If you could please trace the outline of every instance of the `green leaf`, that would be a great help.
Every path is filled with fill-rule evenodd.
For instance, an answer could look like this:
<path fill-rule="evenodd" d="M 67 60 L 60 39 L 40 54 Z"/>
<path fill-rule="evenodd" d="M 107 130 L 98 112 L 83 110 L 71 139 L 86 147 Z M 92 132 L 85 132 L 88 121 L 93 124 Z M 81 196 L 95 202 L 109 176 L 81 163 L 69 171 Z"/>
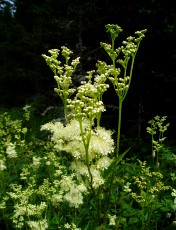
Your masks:
<path fill-rule="evenodd" d="M 106 171 L 106 175 L 105 178 L 107 179 L 113 171 L 115 168 L 120 162 L 128 151 L 129 151 L 131 147 L 128 149 L 123 153 L 116 158 L 114 160 L 111 165 L 110 165 Z"/>
<path fill-rule="evenodd" d="M 116 163 L 115 162 L 116 165 L 119 164 L 119 163 L 130 149 L 132 149 L 130 148 L 132 147 L 128 148 L 125 152 L 120 155 L 115 159 Z"/>
<path fill-rule="evenodd" d="M 131 217 L 129 220 L 129 224 L 128 222 L 129 225 L 139 222 L 139 219 L 135 217 Z"/>

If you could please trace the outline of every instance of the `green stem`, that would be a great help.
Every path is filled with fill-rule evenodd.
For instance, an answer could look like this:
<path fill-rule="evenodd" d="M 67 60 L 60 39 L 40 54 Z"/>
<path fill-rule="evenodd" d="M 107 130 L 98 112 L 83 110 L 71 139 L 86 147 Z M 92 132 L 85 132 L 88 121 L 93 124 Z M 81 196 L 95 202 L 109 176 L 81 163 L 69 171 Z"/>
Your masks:
<path fill-rule="evenodd" d="M 68 119 L 67 106 L 67 98 L 64 97 L 63 100 L 64 114 L 66 122 L 67 125 L 68 123 Z"/>
<path fill-rule="evenodd" d="M 114 53 L 114 39 L 112 39 L 112 50 Z M 114 68 L 115 68 L 115 59 L 112 59 Z"/>
<path fill-rule="evenodd" d="M 91 119 L 90 123 L 89 132 L 87 136 L 87 139 L 85 139 L 83 132 L 82 121 L 79 121 L 81 133 L 82 139 L 84 145 L 86 157 L 86 164 L 90 178 L 90 187 L 93 195 L 97 204 L 97 211 L 98 223 L 101 224 L 101 223 L 100 209 L 101 211 L 100 202 L 99 198 L 97 198 L 96 193 L 93 187 L 93 177 L 90 169 L 89 154 L 89 146 L 91 137 L 92 123 L 93 123 Z"/>
<path fill-rule="evenodd" d="M 100 111 L 98 115 L 97 113 L 97 127 L 100 127 L 101 114 L 102 114 Z"/>
<path fill-rule="evenodd" d="M 122 102 L 123 102 L 119 97 L 119 110 L 118 125 L 117 140 L 116 156 L 117 158 L 119 154 L 120 139 L 121 129 L 121 123 L 122 109 Z"/>

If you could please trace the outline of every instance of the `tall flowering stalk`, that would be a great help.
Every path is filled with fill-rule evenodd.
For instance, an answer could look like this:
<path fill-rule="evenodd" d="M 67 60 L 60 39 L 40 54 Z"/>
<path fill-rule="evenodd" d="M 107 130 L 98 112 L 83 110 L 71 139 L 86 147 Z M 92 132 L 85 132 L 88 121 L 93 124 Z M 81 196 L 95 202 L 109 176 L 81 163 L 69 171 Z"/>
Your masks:
<path fill-rule="evenodd" d="M 122 108 L 122 104 L 126 96 L 129 89 L 132 77 L 134 62 L 140 43 L 143 38 L 146 31 L 147 30 L 138 31 L 134 33 L 138 36 L 137 38 L 133 37 L 132 36 L 128 37 L 126 41 L 123 41 L 122 46 L 116 49 L 115 48 L 115 41 L 118 36 L 122 31 L 121 27 L 117 26 L 119 25 L 107 24 L 106 27 L 107 32 L 110 33 L 111 39 L 112 44 L 101 43 L 101 45 L 105 50 L 111 59 L 112 61 L 112 65 L 108 65 L 109 79 L 112 83 L 113 85 L 119 100 L 119 109 L 118 124 L 117 139 L 116 156 L 120 155 L 119 154 L 120 138 L 121 124 Z M 123 59 L 118 59 L 118 55 L 122 52 L 123 56 Z M 122 72 L 121 68 L 116 68 L 117 64 L 120 64 L 123 70 Z"/>
<path fill-rule="evenodd" d="M 50 51 L 48 52 L 52 55 L 50 56 L 48 56 L 44 54 L 42 55 L 46 62 L 54 73 L 54 77 L 57 83 L 57 88 L 54 89 L 55 92 L 59 95 L 62 100 L 63 104 L 65 117 L 66 123 L 68 123 L 68 119 L 67 114 L 68 116 L 67 109 L 67 100 L 75 91 L 75 89 L 71 88 L 70 87 L 72 83 L 71 75 L 72 75 L 76 68 L 79 63 L 79 57 L 71 61 L 71 64 L 69 64 L 70 56 L 72 53 L 72 51 L 67 48 L 68 47 L 62 46 L 61 49 L 62 49 L 61 53 L 65 60 L 65 64 L 63 66 L 61 62 L 62 61 L 57 60 L 60 51 L 57 49 L 48 50 Z"/>
<path fill-rule="evenodd" d="M 146 128 L 147 132 L 151 135 L 152 149 L 152 154 L 153 160 L 156 156 L 156 166 L 158 167 L 160 163 L 159 160 L 159 152 L 163 146 L 163 143 L 166 138 L 165 136 L 164 138 L 164 134 L 170 124 L 168 123 L 164 125 L 165 120 L 166 122 L 167 116 L 159 117 L 161 116 L 155 116 L 154 119 L 151 120 L 147 123 L 151 126 Z M 158 137 L 155 136 L 158 135 Z"/>

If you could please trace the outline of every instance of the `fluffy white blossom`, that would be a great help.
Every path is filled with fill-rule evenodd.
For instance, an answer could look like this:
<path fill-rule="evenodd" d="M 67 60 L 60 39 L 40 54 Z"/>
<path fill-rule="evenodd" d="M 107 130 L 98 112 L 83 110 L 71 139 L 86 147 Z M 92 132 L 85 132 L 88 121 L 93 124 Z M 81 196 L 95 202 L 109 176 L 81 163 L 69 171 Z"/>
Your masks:
<path fill-rule="evenodd" d="M 113 215 L 113 216 L 109 214 L 108 213 L 109 221 L 109 225 L 111 226 L 115 226 L 116 224 L 115 219 L 116 221 L 117 216 L 116 218 L 116 215 Z"/>
<path fill-rule="evenodd" d="M 14 217 L 16 218 L 20 216 L 30 216 L 41 215 L 41 213 L 45 210 L 47 206 L 45 202 L 41 202 L 39 205 L 27 204 L 28 205 L 19 204 L 15 204 L 15 212 Z"/>
<path fill-rule="evenodd" d="M 75 162 L 76 161 L 72 162 L 70 167 L 72 171 L 73 170 L 74 171 L 77 177 L 79 177 L 79 175 L 88 176 L 89 176 L 89 173 L 86 165 L 79 161 Z"/>
<path fill-rule="evenodd" d="M 81 192 L 79 187 L 78 187 L 72 186 L 74 187 L 71 187 L 69 192 L 65 194 L 63 198 L 69 203 L 70 207 L 73 207 L 78 208 L 82 203 L 83 205 L 83 197 L 82 192 Z"/>
<path fill-rule="evenodd" d="M 39 157 L 35 157 L 34 155 L 33 160 L 33 165 L 38 168 L 40 166 L 40 162 L 41 158 Z"/>
<path fill-rule="evenodd" d="M 103 157 L 101 157 L 97 162 L 97 169 L 103 170 L 107 169 L 112 162 L 112 159 L 108 158 L 110 157 L 105 156 Z"/>
<path fill-rule="evenodd" d="M 5 161 L 4 160 L 0 160 L 0 171 L 4 171 L 7 167 L 6 168 Z"/>
<path fill-rule="evenodd" d="M 43 230 L 49 229 L 48 228 L 48 224 L 46 219 L 42 220 L 36 221 L 27 221 L 27 223 L 30 228 L 30 229 L 35 230 L 40 230 L 38 229 Z"/>
<path fill-rule="evenodd" d="M 128 182 L 127 182 L 125 186 L 124 184 L 124 191 L 127 192 L 131 192 L 133 190 L 128 187 L 132 184 Z"/>
<path fill-rule="evenodd" d="M 60 184 L 61 190 L 66 191 L 68 191 L 73 187 L 74 183 L 72 179 L 72 176 L 63 176 L 62 181 L 61 179 Z"/>
<path fill-rule="evenodd" d="M 60 203 L 58 202 L 62 202 L 62 200 L 63 196 L 60 194 L 54 194 L 51 199 L 53 205 L 56 206 Z"/>
<path fill-rule="evenodd" d="M 7 146 L 6 151 L 7 157 L 12 158 L 16 158 L 17 157 L 17 153 L 15 149 L 15 144 L 13 143 L 9 143 L 8 148 Z"/>
<path fill-rule="evenodd" d="M 105 128 L 98 128 L 92 136 L 90 143 L 90 147 L 89 148 L 91 154 L 95 153 L 103 155 L 101 156 L 106 156 L 114 151 L 114 142 L 112 138 L 111 139 L 112 132 L 104 129 Z"/>
<path fill-rule="evenodd" d="M 104 184 L 104 179 L 101 177 L 100 172 L 101 171 L 97 170 L 93 165 L 90 169 L 93 179 L 92 185 L 94 188 L 98 188 L 100 185 Z"/>

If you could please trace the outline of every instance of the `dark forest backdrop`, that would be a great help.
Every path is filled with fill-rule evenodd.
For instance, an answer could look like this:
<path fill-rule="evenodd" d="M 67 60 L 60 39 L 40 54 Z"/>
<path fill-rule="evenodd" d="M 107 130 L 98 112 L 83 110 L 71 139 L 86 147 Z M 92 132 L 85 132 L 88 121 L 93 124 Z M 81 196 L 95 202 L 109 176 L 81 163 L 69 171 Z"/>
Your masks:
<path fill-rule="evenodd" d="M 126 131 L 135 135 L 139 135 L 141 125 L 146 128 L 147 120 L 153 118 L 154 115 L 167 115 L 172 125 L 170 129 L 174 131 L 176 123 L 175 121 L 176 115 L 175 105 L 176 95 L 175 96 L 176 87 L 176 9 L 172 0 L 148 0 L 144 1 L 136 0 L 91 0 L 87 1 L 79 0 L 17 0 L 13 1 L 1 0 L 0 3 L 0 106 L 8 108 L 17 107 L 21 107 L 28 103 L 35 103 L 41 111 L 51 105 L 56 105 L 60 102 L 53 90 L 55 83 L 52 73 L 41 56 L 41 54 L 48 52 L 48 49 L 60 48 L 63 44 L 73 51 L 75 56 L 81 56 L 81 63 L 76 74 L 80 76 L 84 75 L 86 71 L 94 69 L 97 59 L 109 61 L 100 46 L 101 41 L 108 42 L 108 37 L 105 31 L 105 25 L 109 23 L 116 24 L 122 27 L 124 31 L 117 41 L 121 41 L 138 30 L 147 29 L 146 37 L 142 42 L 136 59 L 131 88 L 124 104 L 125 122 L 124 127 L 131 127 Z M 113 109 L 107 109 L 105 116 L 109 117 L 109 127 L 115 122 L 116 118 L 112 116 L 113 110 L 117 104 L 116 96 L 109 90 L 104 99 L 106 105 L 113 105 Z"/>

